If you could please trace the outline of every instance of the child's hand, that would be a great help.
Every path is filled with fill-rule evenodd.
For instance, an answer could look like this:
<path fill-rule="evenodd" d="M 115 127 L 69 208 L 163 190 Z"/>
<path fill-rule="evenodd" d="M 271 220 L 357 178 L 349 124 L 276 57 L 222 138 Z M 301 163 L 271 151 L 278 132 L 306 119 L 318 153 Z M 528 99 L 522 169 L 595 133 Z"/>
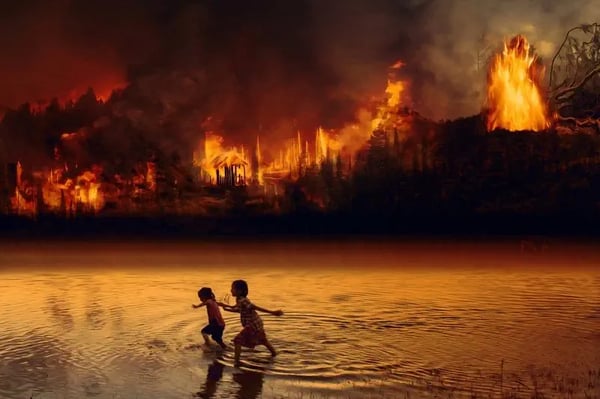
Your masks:
<path fill-rule="evenodd" d="M 281 310 L 276 310 L 275 312 L 274 310 L 272 314 L 276 316 L 281 316 L 285 313 Z"/>
<path fill-rule="evenodd" d="M 199 305 L 193 304 L 192 303 L 192 308 L 196 309 L 197 307 L 198 309 Z"/>

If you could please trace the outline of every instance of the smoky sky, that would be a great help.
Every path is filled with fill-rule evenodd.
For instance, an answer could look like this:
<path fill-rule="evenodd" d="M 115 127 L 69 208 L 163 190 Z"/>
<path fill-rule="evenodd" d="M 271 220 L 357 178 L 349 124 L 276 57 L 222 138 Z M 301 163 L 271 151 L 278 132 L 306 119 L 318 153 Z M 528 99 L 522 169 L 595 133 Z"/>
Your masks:
<path fill-rule="evenodd" d="M 400 59 L 407 64 L 400 73 L 409 83 L 409 105 L 426 116 L 436 119 L 473 115 L 481 110 L 485 78 L 485 58 L 501 46 L 502 40 L 518 33 L 526 34 L 543 60 L 548 60 L 569 27 L 600 20 L 600 2 L 593 0 L 256 0 L 53 0 L 4 1 L 0 22 L 0 105 L 14 107 L 24 102 L 60 97 L 89 86 L 99 90 L 129 84 L 138 95 L 152 97 L 161 102 L 163 111 L 189 120 L 190 128 L 209 115 L 231 131 L 268 127 L 273 130 L 340 125 L 353 118 L 357 107 L 373 96 L 382 94 L 387 77 L 387 67 Z"/>

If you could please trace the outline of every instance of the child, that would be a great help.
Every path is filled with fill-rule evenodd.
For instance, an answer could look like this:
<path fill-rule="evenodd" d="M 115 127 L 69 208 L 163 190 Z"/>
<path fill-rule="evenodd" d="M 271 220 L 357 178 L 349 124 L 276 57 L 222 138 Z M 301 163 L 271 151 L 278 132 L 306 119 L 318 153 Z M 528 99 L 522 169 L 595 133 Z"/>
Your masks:
<path fill-rule="evenodd" d="M 276 356 L 276 351 L 267 339 L 263 326 L 262 320 L 256 311 L 266 312 L 278 316 L 284 315 L 281 310 L 271 311 L 260 307 L 251 303 L 247 297 L 248 293 L 248 284 L 243 280 L 237 280 L 232 283 L 231 290 L 231 294 L 236 297 L 236 306 L 231 306 L 219 302 L 218 305 L 223 307 L 224 310 L 240 313 L 240 317 L 243 328 L 241 332 L 234 338 L 235 351 L 234 356 L 235 365 L 239 367 L 240 361 L 241 346 L 252 348 L 258 345 L 265 345 L 270 351 L 272 356 Z"/>
<path fill-rule="evenodd" d="M 210 345 L 209 336 L 212 336 L 213 340 L 219 344 L 221 348 L 226 349 L 226 346 L 222 339 L 225 326 L 225 324 L 211 288 L 203 287 L 198 292 L 198 296 L 202 303 L 198 305 L 193 304 L 192 307 L 195 309 L 206 305 L 209 324 L 204 327 L 201 331 L 203 337 L 205 341 L 204 349 L 207 351 Z"/>

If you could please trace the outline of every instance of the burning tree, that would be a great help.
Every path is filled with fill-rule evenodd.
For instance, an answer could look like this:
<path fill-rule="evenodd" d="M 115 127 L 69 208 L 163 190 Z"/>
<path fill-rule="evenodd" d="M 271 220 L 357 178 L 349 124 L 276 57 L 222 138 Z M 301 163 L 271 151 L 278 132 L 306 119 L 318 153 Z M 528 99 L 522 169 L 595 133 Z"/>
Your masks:
<path fill-rule="evenodd" d="M 600 131 L 600 23 L 592 23 L 578 26 L 570 29 L 566 34 L 551 63 L 549 86 L 551 101 L 558 114 L 558 120 L 562 122 L 569 122 L 574 123 L 576 127 L 594 127 Z"/>

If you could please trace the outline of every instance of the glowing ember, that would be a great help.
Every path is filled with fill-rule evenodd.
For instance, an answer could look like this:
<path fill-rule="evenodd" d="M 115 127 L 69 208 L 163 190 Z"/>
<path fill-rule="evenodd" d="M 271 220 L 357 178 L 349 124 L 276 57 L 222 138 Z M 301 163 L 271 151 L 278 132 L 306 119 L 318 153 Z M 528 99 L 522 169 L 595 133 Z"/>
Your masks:
<path fill-rule="evenodd" d="M 501 127 L 510 131 L 529 130 L 538 131 L 546 129 L 550 124 L 546 107 L 541 94 L 539 82 L 543 74 L 543 68 L 535 63 L 536 57 L 530 53 L 530 47 L 525 37 L 518 35 L 512 39 L 509 43 L 505 43 L 503 52 L 495 57 L 491 65 L 488 77 L 488 86 L 487 101 L 489 109 L 487 124 L 488 132 Z"/>

